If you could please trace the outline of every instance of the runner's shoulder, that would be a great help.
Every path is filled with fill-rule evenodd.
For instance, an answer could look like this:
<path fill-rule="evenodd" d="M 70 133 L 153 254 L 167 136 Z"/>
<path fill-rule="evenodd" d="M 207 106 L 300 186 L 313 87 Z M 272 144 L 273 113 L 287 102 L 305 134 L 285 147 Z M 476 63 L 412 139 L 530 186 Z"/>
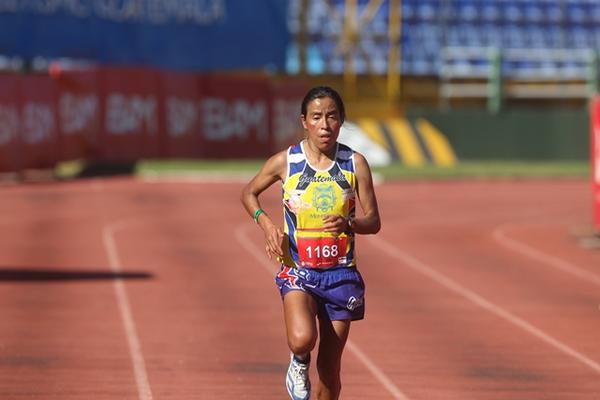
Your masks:
<path fill-rule="evenodd" d="M 354 151 L 354 162 L 357 168 L 359 168 L 365 170 L 370 170 L 370 168 L 367 160 L 365 156 L 361 153 L 357 151 Z"/>
<path fill-rule="evenodd" d="M 269 158 L 265 163 L 262 169 L 264 173 L 282 178 L 287 168 L 287 149 L 276 153 Z"/>

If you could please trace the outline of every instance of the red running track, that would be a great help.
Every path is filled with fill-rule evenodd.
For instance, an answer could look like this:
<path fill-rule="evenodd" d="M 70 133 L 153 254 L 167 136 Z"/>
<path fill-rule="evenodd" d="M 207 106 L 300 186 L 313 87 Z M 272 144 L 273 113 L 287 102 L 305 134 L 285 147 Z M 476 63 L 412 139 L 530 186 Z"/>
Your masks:
<path fill-rule="evenodd" d="M 0 316 L 0 399 L 210 399 L 287 399 L 284 383 L 287 356 L 280 301 L 272 279 L 275 266 L 264 257 L 261 232 L 244 213 L 238 199 L 242 183 L 172 183 L 116 179 L 0 187 Z M 384 227 L 377 237 L 359 237 L 359 265 L 367 284 L 367 317 L 353 326 L 343 365 L 343 399 L 478 400 L 600 399 L 600 251 L 583 248 L 578 235 L 591 227 L 591 195 L 588 181 L 402 182 L 377 186 Z M 274 216 L 281 214 L 276 188 L 265 194 L 263 205 Z"/>

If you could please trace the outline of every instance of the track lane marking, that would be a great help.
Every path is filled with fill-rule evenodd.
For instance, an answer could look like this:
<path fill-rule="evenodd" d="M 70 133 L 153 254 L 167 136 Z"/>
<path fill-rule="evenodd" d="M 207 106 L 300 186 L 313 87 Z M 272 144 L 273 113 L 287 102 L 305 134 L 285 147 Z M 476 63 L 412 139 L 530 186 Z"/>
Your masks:
<path fill-rule="evenodd" d="M 446 276 L 427 264 L 407 253 L 397 248 L 380 237 L 376 238 L 370 236 L 368 240 L 374 247 L 378 248 L 386 253 L 390 256 L 399 260 L 406 266 L 438 283 L 453 292 L 463 297 L 482 308 L 520 328 L 563 353 L 575 359 L 600 374 L 600 364 L 549 335 L 528 322 L 514 315 Z"/>
<path fill-rule="evenodd" d="M 496 227 L 493 231 L 492 235 L 495 241 L 506 248 L 513 251 L 564 272 L 570 274 L 587 282 L 600 286 L 600 276 L 588 271 L 562 259 L 542 251 L 536 249 L 531 246 L 527 245 L 522 242 L 511 238 L 505 233 L 509 227 L 517 225 L 514 223 L 506 223 Z"/>
<path fill-rule="evenodd" d="M 398 400 L 410 400 L 375 363 L 349 338 L 346 343 L 347 348 L 351 351 L 382 386 L 389 392 L 393 399 Z M 258 254 L 263 254 L 264 249 L 262 250 L 257 246 L 251 243 L 247 238 L 247 224 L 237 226 L 234 232 L 235 237 L 239 244 L 258 261 L 259 265 L 272 275 L 276 273 L 278 269 L 265 257 Z"/>
<path fill-rule="evenodd" d="M 122 271 L 122 266 L 117 247 L 115 237 L 116 232 L 135 220 L 128 219 L 111 223 L 103 226 L 102 233 L 102 240 L 108 259 L 110 267 L 115 275 L 113 285 L 129 349 L 139 400 L 153 400 L 153 397 L 147 373 L 146 365 L 143 355 L 126 288 L 123 280 L 119 275 Z M 102 182 L 94 181 L 91 186 L 94 191 L 102 193 L 104 189 Z"/>

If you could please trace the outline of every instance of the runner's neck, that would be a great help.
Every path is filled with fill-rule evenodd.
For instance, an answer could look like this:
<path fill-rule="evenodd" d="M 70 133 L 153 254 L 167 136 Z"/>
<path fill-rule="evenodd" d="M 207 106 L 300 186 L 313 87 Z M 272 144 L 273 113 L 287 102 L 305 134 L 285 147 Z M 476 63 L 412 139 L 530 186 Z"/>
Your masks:
<path fill-rule="evenodd" d="M 318 170 L 323 171 L 330 169 L 335 161 L 337 150 L 337 143 L 330 151 L 331 154 L 321 152 L 319 149 L 314 149 L 308 140 L 305 140 L 302 146 L 304 150 L 306 159 L 308 160 L 309 165 L 310 165 Z"/>

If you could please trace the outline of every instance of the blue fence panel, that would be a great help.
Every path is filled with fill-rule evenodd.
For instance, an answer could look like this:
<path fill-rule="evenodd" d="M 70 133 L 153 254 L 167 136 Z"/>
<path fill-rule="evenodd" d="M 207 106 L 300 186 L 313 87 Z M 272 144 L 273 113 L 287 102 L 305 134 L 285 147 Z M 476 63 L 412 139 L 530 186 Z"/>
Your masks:
<path fill-rule="evenodd" d="M 76 0 L 53 1 L 43 0 L 0 0 L 0 54 L 29 58 L 37 56 L 81 58 L 105 63 L 147 65 L 163 68 L 206 71 L 228 69 L 285 68 L 286 49 L 290 40 L 287 25 L 288 0 L 255 0 L 249 1 L 227 0 Z"/>

